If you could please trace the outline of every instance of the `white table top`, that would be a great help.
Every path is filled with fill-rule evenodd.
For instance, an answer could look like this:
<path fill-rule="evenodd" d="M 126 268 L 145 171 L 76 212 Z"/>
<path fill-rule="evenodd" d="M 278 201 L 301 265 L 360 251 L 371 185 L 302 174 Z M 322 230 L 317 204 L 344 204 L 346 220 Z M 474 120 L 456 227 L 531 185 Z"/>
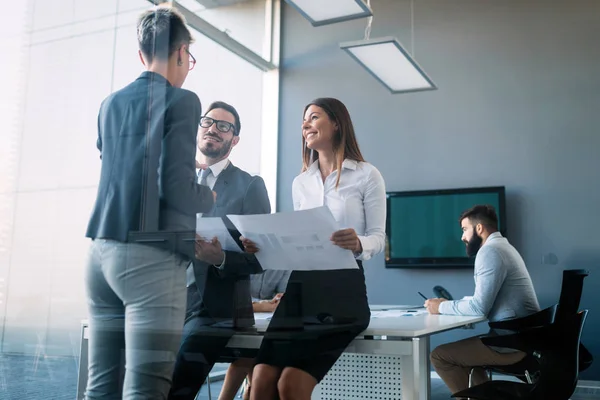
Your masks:
<path fill-rule="evenodd" d="M 411 308 L 411 306 L 393 305 L 371 305 L 372 317 L 368 328 L 363 332 L 361 336 L 380 336 L 414 338 L 442 332 L 448 330 L 467 325 L 485 321 L 486 317 L 478 316 L 429 315 L 424 308 Z M 271 313 L 255 313 L 256 322 L 255 326 L 259 332 L 264 332 L 270 321 Z M 83 320 L 82 324 L 87 326 L 87 320 Z"/>
<path fill-rule="evenodd" d="M 411 308 L 403 306 L 371 306 L 372 315 L 369 326 L 360 336 L 381 336 L 414 338 L 433 334 L 467 325 L 485 321 L 486 317 L 478 316 L 431 315 L 423 308 Z M 255 326 L 259 332 L 264 332 L 269 324 L 271 313 L 256 313 L 255 316 L 256 321 Z"/>
<path fill-rule="evenodd" d="M 362 334 L 366 336 L 410 337 L 419 337 L 438 333 L 470 324 L 478 323 L 486 320 L 486 317 L 468 316 L 436 315 L 423 314 L 421 315 L 396 317 L 390 318 L 372 318 L 368 328 Z"/>

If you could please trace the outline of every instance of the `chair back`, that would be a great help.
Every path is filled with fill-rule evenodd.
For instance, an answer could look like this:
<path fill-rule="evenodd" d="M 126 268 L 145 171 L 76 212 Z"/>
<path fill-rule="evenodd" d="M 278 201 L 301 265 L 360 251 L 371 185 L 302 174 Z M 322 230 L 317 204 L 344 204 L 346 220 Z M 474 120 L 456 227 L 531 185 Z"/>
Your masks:
<path fill-rule="evenodd" d="M 536 383 L 530 398 L 540 399 L 568 400 L 575 390 L 579 375 L 579 351 L 581 335 L 588 311 L 584 310 L 547 327 L 547 334 L 540 335 L 539 342 L 534 345 L 533 356 L 539 361 L 539 379 Z"/>
<path fill-rule="evenodd" d="M 526 370 L 535 370 L 534 383 L 520 383 L 501 380 L 494 380 L 454 393 L 451 397 L 484 400 L 526 399 L 531 400 L 569 400 L 575 390 L 579 376 L 579 351 L 581 335 L 588 311 L 584 310 L 547 325 L 523 330 L 513 334 L 483 337 L 482 342 L 489 346 L 505 347 L 520 350 L 526 353 L 526 357 L 530 357 L 533 365 L 527 365 Z"/>
<path fill-rule="evenodd" d="M 557 320 L 570 317 L 578 312 L 583 288 L 583 281 L 589 274 L 588 270 L 578 269 L 572 270 L 564 270 L 563 275 L 561 291 L 555 318 Z"/>
<path fill-rule="evenodd" d="M 560 320 L 576 313 L 579 309 L 583 286 L 583 280 L 589 275 L 589 271 L 581 269 L 575 269 L 571 270 L 564 270 L 560 297 L 554 320 Z M 580 344 L 579 355 L 579 370 L 580 372 L 589 368 L 593 363 L 593 356 L 583 344 Z"/>

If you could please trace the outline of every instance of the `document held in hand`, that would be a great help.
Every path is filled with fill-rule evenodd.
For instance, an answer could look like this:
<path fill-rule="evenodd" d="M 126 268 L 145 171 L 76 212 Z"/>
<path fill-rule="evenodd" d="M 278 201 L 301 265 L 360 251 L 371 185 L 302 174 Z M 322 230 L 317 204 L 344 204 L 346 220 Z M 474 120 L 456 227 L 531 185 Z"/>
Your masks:
<path fill-rule="evenodd" d="M 243 236 L 254 242 L 259 250 L 255 255 L 263 269 L 286 270 L 320 270 L 353 269 L 358 267 L 352 252 L 334 245 L 329 238 L 339 227 L 328 207 L 324 206 L 306 210 L 269 214 L 247 215 L 231 215 L 227 216 Z"/>
<path fill-rule="evenodd" d="M 198 214 L 196 220 L 196 233 L 207 241 L 211 241 L 215 237 L 217 237 L 223 250 L 239 252 L 244 252 L 232 237 L 221 217 L 201 217 L 201 214 Z"/>

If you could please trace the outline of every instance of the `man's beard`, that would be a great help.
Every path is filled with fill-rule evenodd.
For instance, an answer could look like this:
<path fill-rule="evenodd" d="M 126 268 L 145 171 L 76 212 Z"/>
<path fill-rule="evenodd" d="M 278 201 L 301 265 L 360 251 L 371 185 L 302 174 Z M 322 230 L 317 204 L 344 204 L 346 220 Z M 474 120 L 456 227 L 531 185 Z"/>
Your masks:
<path fill-rule="evenodd" d="M 212 146 L 207 143 L 204 147 L 200 148 L 201 153 L 205 156 L 209 158 L 215 159 L 219 159 L 227 155 L 231 148 L 232 144 L 233 138 L 228 141 L 223 141 L 221 148 L 212 148 Z"/>
<path fill-rule="evenodd" d="M 466 252 L 468 257 L 474 257 L 477 253 L 481 247 L 483 241 L 481 237 L 475 233 L 474 233 L 471 239 L 467 242 L 466 247 Z"/>

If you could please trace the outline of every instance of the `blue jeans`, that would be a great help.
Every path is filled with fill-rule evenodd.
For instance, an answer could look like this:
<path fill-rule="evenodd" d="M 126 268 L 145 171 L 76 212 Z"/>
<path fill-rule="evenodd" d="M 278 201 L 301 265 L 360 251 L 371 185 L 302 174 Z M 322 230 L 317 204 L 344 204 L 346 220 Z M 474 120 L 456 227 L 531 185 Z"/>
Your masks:
<path fill-rule="evenodd" d="M 144 245 L 97 239 L 92 242 L 89 252 L 86 274 L 86 284 L 89 314 L 89 361 L 86 400 L 103 399 L 150 400 L 166 399 L 172 382 L 172 374 L 180 342 L 184 321 L 186 302 L 186 281 L 185 270 L 188 263 L 177 254 Z"/>

